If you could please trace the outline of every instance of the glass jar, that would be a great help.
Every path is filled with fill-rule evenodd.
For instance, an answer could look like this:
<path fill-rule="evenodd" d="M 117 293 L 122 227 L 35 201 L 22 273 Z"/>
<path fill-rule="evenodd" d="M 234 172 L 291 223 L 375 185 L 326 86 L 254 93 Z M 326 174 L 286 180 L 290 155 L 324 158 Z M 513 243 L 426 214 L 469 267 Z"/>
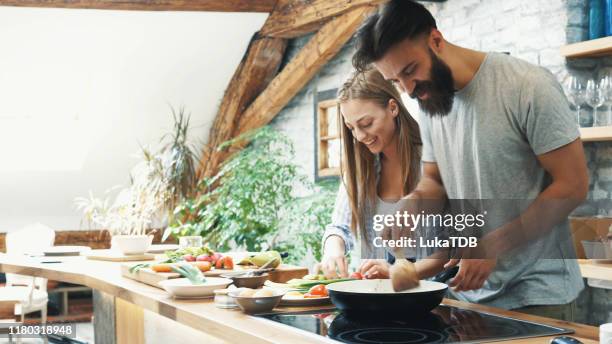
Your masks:
<path fill-rule="evenodd" d="M 179 248 L 184 249 L 184 248 L 193 247 L 202 247 L 202 237 L 200 236 L 182 236 L 184 237 L 179 237 Z"/>
<path fill-rule="evenodd" d="M 234 298 L 229 295 L 229 292 L 233 289 L 216 289 L 218 290 L 214 290 L 214 300 L 215 306 L 219 308 L 228 309 L 237 308 L 238 306 L 235 301 Z"/>

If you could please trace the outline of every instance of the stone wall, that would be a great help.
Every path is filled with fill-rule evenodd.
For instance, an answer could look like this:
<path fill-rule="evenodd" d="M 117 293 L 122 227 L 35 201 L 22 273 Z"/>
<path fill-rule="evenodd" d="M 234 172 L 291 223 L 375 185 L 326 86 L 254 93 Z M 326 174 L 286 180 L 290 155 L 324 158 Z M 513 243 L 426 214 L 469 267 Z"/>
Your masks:
<path fill-rule="evenodd" d="M 566 60 L 559 52 L 560 45 L 586 40 L 588 24 L 587 0 L 450 0 L 444 3 L 425 3 L 437 20 L 439 28 L 447 40 L 464 47 L 485 51 L 508 52 L 512 55 L 549 69 L 563 83 L 571 73 L 586 78 L 595 78 L 612 71 L 612 58 Z M 281 129 L 294 139 L 299 163 L 308 175 L 314 178 L 315 161 L 314 124 L 314 96 L 318 92 L 338 87 L 351 70 L 350 60 L 353 44 L 351 40 L 338 55 L 327 64 L 281 112 L 271 124 L 275 127 Z M 590 190 L 587 201 L 575 211 L 575 215 L 587 216 L 604 215 L 612 216 L 612 142 L 584 143 L 590 175 Z M 579 321 L 594 324 L 612 321 L 612 292 L 602 289 L 588 288 L 578 300 Z M 292 41 L 288 49 L 287 61 L 308 41 L 310 35 Z M 582 111 L 582 125 L 589 125 L 592 121 L 592 110 L 586 106 Z"/>

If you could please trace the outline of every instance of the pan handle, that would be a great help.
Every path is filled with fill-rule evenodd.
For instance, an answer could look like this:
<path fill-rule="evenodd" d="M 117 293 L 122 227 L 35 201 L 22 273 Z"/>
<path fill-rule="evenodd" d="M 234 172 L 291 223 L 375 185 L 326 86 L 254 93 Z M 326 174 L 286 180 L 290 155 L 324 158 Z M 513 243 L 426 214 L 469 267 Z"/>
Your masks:
<path fill-rule="evenodd" d="M 432 281 L 438 282 L 445 283 L 456 275 L 459 269 L 459 266 L 454 266 L 450 268 L 442 271 L 432 278 Z"/>

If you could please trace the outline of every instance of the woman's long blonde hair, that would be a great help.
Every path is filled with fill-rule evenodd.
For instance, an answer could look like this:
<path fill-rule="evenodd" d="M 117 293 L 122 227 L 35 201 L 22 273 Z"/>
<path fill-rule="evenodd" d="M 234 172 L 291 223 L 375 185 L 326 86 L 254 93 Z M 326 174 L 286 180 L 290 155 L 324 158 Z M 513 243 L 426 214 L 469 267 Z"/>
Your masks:
<path fill-rule="evenodd" d="M 365 145 L 356 140 L 344 122 L 340 109 L 340 104 L 353 99 L 368 100 L 373 101 L 385 109 L 391 99 L 395 100 L 399 108 L 399 113 L 395 120 L 398 150 L 401 167 L 401 176 L 403 183 L 402 195 L 406 195 L 414 189 L 420 177 L 420 164 L 422 143 L 418 124 L 402 103 L 398 90 L 375 69 L 369 69 L 362 72 L 355 72 L 343 85 L 338 91 L 338 120 L 343 148 L 343 157 L 341 165 L 342 180 L 347 191 L 351 210 L 351 229 L 356 238 L 361 231 L 361 238 L 365 237 L 365 207 L 374 205 L 377 195 L 377 177 L 375 161 L 376 157 Z"/>

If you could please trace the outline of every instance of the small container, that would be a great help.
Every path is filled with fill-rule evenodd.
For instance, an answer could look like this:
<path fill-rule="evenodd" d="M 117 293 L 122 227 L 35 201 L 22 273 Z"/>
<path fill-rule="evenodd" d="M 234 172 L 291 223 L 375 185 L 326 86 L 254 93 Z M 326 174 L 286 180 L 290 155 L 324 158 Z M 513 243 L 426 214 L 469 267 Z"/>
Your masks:
<path fill-rule="evenodd" d="M 235 301 L 233 297 L 229 296 L 229 292 L 233 291 L 230 289 L 216 289 L 218 290 L 214 290 L 214 302 L 215 304 L 218 308 L 227 309 L 237 308 L 238 306 Z"/>
<path fill-rule="evenodd" d="M 179 248 L 184 249 L 182 248 L 195 247 L 201 247 L 202 245 L 202 237 L 200 236 L 182 236 L 184 237 L 179 237 Z"/>

